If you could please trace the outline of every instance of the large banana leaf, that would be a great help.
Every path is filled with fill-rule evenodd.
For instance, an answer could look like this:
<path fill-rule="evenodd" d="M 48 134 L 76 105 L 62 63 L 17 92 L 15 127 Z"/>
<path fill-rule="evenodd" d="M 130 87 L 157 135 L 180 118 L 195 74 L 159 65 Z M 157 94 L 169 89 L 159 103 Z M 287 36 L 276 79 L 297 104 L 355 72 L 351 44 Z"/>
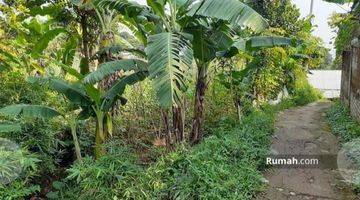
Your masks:
<path fill-rule="evenodd" d="M 247 41 L 248 45 L 252 48 L 263 47 L 271 47 L 285 45 L 290 45 L 291 43 L 291 38 L 272 36 L 254 36 L 256 37 L 252 37 Z"/>
<path fill-rule="evenodd" d="M 103 111 L 107 111 L 111 108 L 112 108 L 114 104 L 123 94 L 125 89 L 127 85 L 132 85 L 143 80 L 148 76 L 147 71 L 141 71 L 130 75 L 126 76 L 115 83 L 106 93 L 103 97 L 102 102 L 101 108 Z"/>
<path fill-rule="evenodd" d="M 62 80 L 61 80 L 54 78 L 31 77 L 30 78 L 29 76 L 28 81 L 31 83 L 37 83 L 41 85 L 45 84 L 47 83 L 50 89 L 51 89 L 59 93 L 64 95 L 70 102 L 76 105 L 81 106 L 87 105 L 92 103 L 90 98 L 87 96 L 85 88 L 82 85 L 78 84 L 70 84 Z"/>
<path fill-rule="evenodd" d="M 188 13 L 191 16 L 198 15 L 213 18 L 225 20 L 236 26 L 247 27 L 251 28 L 252 30 L 257 31 L 267 28 L 268 24 L 264 18 L 250 7 L 238 0 L 200 0 L 193 4 L 192 5 Z"/>
<path fill-rule="evenodd" d="M 62 28 L 55 28 L 57 29 L 53 29 L 46 32 L 36 43 L 31 54 L 33 57 L 38 58 L 42 53 L 48 46 L 51 41 L 55 39 L 58 35 L 62 33 L 66 33 L 67 32 L 66 29 Z"/>
<path fill-rule="evenodd" d="M 235 40 L 233 44 L 228 50 L 222 51 L 217 52 L 217 56 L 222 57 L 231 57 L 239 53 L 239 51 L 245 51 L 250 52 L 258 50 L 260 48 L 268 48 L 278 46 L 288 46 L 292 44 L 292 40 L 290 38 L 274 36 L 254 36 L 256 37 L 246 38 L 247 39 L 241 38 Z"/>
<path fill-rule="evenodd" d="M 193 35 L 193 45 L 194 57 L 199 60 L 205 63 L 209 62 L 215 58 L 216 52 L 216 47 L 211 39 L 210 35 L 208 35 L 206 31 L 207 29 L 208 28 L 201 25 L 193 27 L 190 27 L 186 29 L 187 32 Z"/>
<path fill-rule="evenodd" d="M 93 84 L 102 80 L 108 76 L 122 70 L 123 71 L 146 71 L 147 69 L 147 63 L 143 61 L 135 59 L 125 59 L 127 60 L 122 60 L 112 61 L 101 64 L 97 70 L 89 74 L 85 77 L 83 82 L 87 84 Z"/>
<path fill-rule="evenodd" d="M 168 108 L 169 107 L 180 102 L 182 92 L 186 87 L 185 83 L 186 79 L 186 74 L 192 66 L 193 54 L 191 43 L 180 34 L 166 32 L 149 36 L 146 52 L 148 56 L 150 80 L 151 78 L 153 80 L 153 84 L 156 91 L 160 106 Z"/>
<path fill-rule="evenodd" d="M 13 117 L 19 116 L 30 117 L 48 119 L 61 115 L 60 113 L 53 109 L 49 107 L 46 106 L 36 105 L 18 104 L 16 105 L 11 105 L 0 109 L 0 114 L 2 114 L 6 116 L 15 116 Z"/>
<path fill-rule="evenodd" d="M 9 123 L 0 123 L 0 133 L 16 132 L 22 131 L 21 130 L 21 126 L 19 124 Z"/>
<path fill-rule="evenodd" d="M 135 1 L 121 0 L 96 0 L 94 3 L 95 6 L 108 9 L 112 9 L 117 10 L 120 14 L 125 15 L 129 17 L 134 17 L 143 16 L 147 17 L 151 15 L 150 11 L 146 8 L 148 7 L 139 4 Z"/>
<path fill-rule="evenodd" d="M 121 45 L 120 45 L 114 44 L 116 45 L 111 45 L 104 48 L 100 50 L 95 54 L 99 56 L 107 53 L 111 53 L 113 54 L 123 52 L 128 52 L 140 57 L 141 58 L 146 58 L 146 54 L 143 50 L 139 49 L 129 48 L 125 48 Z"/>

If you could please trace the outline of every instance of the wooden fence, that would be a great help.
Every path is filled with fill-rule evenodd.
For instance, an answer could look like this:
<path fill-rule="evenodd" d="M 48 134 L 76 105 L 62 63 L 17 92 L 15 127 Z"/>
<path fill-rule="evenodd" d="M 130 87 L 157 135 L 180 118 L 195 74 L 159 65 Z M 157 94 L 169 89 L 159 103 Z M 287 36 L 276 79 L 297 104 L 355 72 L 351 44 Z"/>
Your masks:
<path fill-rule="evenodd" d="M 350 108 L 351 115 L 360 121 L 360 46 L 358 40 L 353 40 L 351 50 L 343 52 L 343 56 L 342 57 L 343 61 L 342 66 L 342 71 L 341 92 L 341 101 Z"/>

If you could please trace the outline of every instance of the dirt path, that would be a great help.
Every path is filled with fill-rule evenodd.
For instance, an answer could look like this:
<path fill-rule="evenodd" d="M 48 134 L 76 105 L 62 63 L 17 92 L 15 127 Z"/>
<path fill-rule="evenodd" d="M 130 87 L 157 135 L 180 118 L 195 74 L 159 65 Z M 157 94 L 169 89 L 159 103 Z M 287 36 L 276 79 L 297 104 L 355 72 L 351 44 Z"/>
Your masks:
<path fill-rule="evenodd" d="M 325 118 L 325 112 L 331 105 L 331 103 L 325 102 L 317 102 L 304 107 L 289 109 L 278 114 L 276 125 L 276 130 L 272 142 L 272 153 L 280 155 L 320 155 L 329 154 L 336 155 L 339 148 L 338 140 L 330 131 Z M 324 169 L 307 169 L 273 168 L 265 173 L 265 178 L 269 181 L 267 190 L 255 199 L 262 200 L 326 200 L 330 199 L 343 200 L 358 200 L 360 197 L 356 197 L 351 191 L 343 182 L 336 170 Z"/>

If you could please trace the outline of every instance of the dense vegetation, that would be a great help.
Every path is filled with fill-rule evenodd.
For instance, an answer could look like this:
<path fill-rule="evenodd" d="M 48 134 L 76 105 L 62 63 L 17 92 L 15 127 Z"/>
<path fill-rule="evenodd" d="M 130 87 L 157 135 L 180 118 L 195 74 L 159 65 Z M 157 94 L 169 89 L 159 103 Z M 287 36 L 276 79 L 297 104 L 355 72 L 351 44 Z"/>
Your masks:
<path fill-rule="evenodd" d="M 341 142 L 344 144 L 348 142 L 351 142 L 360 139 L 360 123 L 351 117 L 350 114 L 349 108 L 345 106 L 341 103 L 340 102 L 336 102 L 327 113 L 327 117 L 330 125 L 333 132 L 341 138 Z M 360 184 L 355 184 L 354 186 L 358 193 L 360 193 Z"/>
<path fill-rule="evenodd" d="M 329 21 L 329 25 L 337 32 L 337 35 L 334 43 L 336 51 L 336 57 L 333 63 L 332 68 L 341 69 L 342 55 L 343 51 L 350 50 L 351 46 L 351 41 L 356 38 L 360 37 L 360 19 L 359 15 L 360 11 L 360 6 L 359 8 L 360 2 L 357 0 L 328 0 L 326 1 L 342 4 L 349 3 L 353 3 L 352 7 L 350 12 L 346 13 L 334 13 L 331 17 Z"/>
<path fill-rule="evenodd" d="M 205 0 L 197 2 L 190 0 L 147 0 L 147 6 L 124 0 L 80 1 L 5 1 L 0 6 L 0 130 L 1 144 L 0 153 L 1 167 L 0 198 L 9 200 L 35 197 L 53 199 L 248 199 L 261 190 L 263 184 L 260 171 L 264 168 L 262 161 L 268 151 L 269 139 L 274 127 L 274 116 L 277 111 L 294 105 L 304 105 L 318 99 L 321 95 L 307 83 L 306 75 L 309 69 L 317 68 L 325 61 L 326 51 L 320 39 L 311 35 L 312 27 L 310 19 L 300 19 L 299 10 L 288 1 L 277 0 L 270 3 L 255 1 L 248 5 L 239 0 Z M 278 106 L 269 106 L 282 101 Z"/>

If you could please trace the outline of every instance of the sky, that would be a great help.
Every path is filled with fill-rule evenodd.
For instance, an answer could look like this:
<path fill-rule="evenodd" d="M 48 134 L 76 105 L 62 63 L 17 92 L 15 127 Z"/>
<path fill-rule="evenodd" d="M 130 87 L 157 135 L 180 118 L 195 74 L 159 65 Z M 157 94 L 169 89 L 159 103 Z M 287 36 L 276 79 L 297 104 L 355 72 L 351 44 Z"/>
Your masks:
<path fill-rule="evenodd" d="M 351 7 L 349 4 L 341 5 L 326 2 L 322 0 L 314 0 L 314 14 L 315 16 L 314 23 L 317 27 L 314 28 L 313 35 L 317 36 L 323 39 L 325 46 L 330 49 L 331 54 L 335 57 L 335 50 L 333 44 L 335 36 L 336 38 L 336 33 L 330 28 L 328 24 L 328 20 L 332 13 L 336 12 L 337 13 L 345 13 L 349 11 Z M 292 0 L 295 5 L 300 9 L 301 15 L 302 17 L 306 17 L 310 12 L 310 8 L 311 0 Z"/>

